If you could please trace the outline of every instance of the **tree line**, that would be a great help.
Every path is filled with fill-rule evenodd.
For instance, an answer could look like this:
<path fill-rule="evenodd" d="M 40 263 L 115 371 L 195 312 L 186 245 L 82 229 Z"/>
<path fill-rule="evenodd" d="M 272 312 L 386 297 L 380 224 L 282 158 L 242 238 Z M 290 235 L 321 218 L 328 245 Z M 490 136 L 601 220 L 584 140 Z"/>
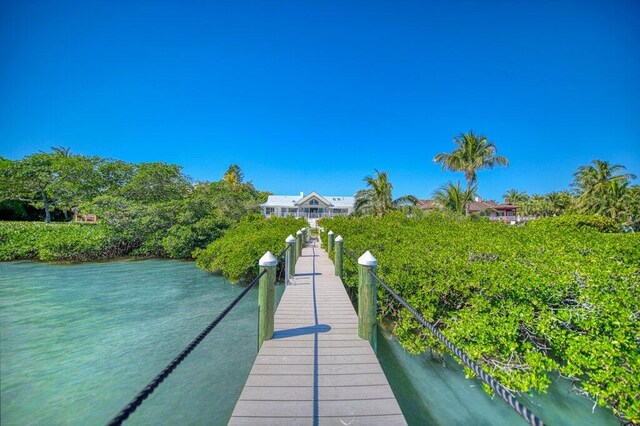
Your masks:
<path fill-rule="evenodd" d="M 131 163 L 119 160 L 72 154 L 67 148 L 57 147 L 50 152 L 39 152 L 14 161 L 0 157 L 0 201 L 14 210 L 26 205 L 37 209 L 46 223 L 52 222 L 53 213 L 57 213 L 61 219 L 69 221 L 76 215 L 88 214 L 97 215 L 100 226 L 105 228 L 105 257 L 125 254 L 163 256 L 178 258 L 190 258 L 193 251 L 206 246 L 247 215 L 259 212 L 259 204 L 265 201 L 268 193 L 257 190 L 251 182 L 245 182 L 240 166 L 232 164 L 218 182 L 194 182 L 182 170 L 181 166 L 159 162 Z"/>
<path fill-rule="evenodd" d="M 594 160 L 591 164 L 579 167 L 574 174 L 574 181 L 569 190 L 555 191 L 548 194 L 534 194 L 530 196 L 525 192 L 514 189 L 507 190 L 503 196 L 505 202 L 519 207 L 522 214 L 527 216 L 542 217 L 576 213 L 602 216 L 611 219 L 624 226 L 638 229 L 640 225 L 640 186 L 631 183 L 637 176 L 626 172 L 624 165 L 615 164 L 602 160 Z M 433 206 L 460 214 L 468 215 L 470 203 L 478 193 L 477 174 L 479 170 L 509 165 L 509 161 L 506 157 L 498 155 L 496 145 L 484 135 L 472 131 L 454 136 L 453 141 L 456 146 L 452 152 L 436 154 L 433 161 L 442 165 L 442 169 L 463 173 L 466 181 L 465 189 L 459 182 L 449 182 L 436 190 L 432 195 Z M 368 176 L 364 178 L 367 187 L 356 194 L 355 214 L 381 216 L 393 210 L 402 210 L 415 212 L 418 199 L 412 195 L 407 195 L 394 199 L 392 193 L 393 187 L 386 172 L 376 170 L 376 177 Z"/>

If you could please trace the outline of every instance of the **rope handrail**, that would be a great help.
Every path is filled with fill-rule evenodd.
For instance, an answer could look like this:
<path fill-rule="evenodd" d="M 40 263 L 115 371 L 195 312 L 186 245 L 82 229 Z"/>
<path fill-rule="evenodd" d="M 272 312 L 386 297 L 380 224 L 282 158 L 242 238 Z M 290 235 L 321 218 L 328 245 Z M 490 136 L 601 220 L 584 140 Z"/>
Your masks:
<path fill-rule="evenodd" d="M 275 257 L 279 260 L 284 256 L 289 249 L 289 248 L 293 246 L 294 245 L 288 245 Z"/>
<path fill-rule="evenodd" d="M 343 251 L 347 256 L 347 257 L 355 263 L 357 264 L 357 257 L 354 252 L 345 247 L 343 247 Z"/>
<path fill-rule="evenodd" d="M 121 425 L 137 408 L 175 369 L 204 339 L 245 295 L 251 290 L 259 280 L 268 270 L 264 269 L 212 322 L 177 356 L 141 391 L 107 424 L 111 426 Z"/>
<path fill-rule="evenodd" d="M 396 293 L 379 277 L 369 268 L 369 273 L 383 286 L 388 293 L 409 311 L 412 315 L 450 350 L 470 368 L 519 414 L 529 423 L 534 426 L 542 426 L 545 424 L 523 405 L 503 386 L 490 375 L 483 370 L 478 364 L 473 361 L 460 349 L 439 332 L 435 326 L 423 318 L 421 314 L 400 296 Z"/>

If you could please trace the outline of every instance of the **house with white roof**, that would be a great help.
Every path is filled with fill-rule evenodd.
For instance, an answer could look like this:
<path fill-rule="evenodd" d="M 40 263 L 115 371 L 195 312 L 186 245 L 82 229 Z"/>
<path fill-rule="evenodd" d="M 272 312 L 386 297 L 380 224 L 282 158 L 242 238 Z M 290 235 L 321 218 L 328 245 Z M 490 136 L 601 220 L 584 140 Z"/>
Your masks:
<path fill-rule="evenodd" d="M 274 216 L 290 216 L 301 217 L 309 219 L 314 219 L 326 217 L 345 216 L 353 212 L 355 201 L 355 197 L 351 196 L 323 196 L 315 192 L 312 192 L 305 196 L 302 191 L 299 195 L 270 195 L 265 203 L 260 205 L 262 213 L 267 217 Z"/>

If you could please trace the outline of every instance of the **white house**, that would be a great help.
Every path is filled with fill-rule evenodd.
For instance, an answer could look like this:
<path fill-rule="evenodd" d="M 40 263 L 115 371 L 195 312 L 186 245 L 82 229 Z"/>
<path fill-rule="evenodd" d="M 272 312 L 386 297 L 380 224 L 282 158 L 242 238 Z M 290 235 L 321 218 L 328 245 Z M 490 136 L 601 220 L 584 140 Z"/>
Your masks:
<path fill-rule="evenodd" d="M 270 195 L 265 203 L 260 205 L 262 212 L 265 216 L 288 216 L 303 217 L 309 219 L 338 216 L 346 216 L 354 211 L 355 196 L 323 196 L 315 192 L 312 192 L 305 196 L 302 191 L 299 195 Z"/>

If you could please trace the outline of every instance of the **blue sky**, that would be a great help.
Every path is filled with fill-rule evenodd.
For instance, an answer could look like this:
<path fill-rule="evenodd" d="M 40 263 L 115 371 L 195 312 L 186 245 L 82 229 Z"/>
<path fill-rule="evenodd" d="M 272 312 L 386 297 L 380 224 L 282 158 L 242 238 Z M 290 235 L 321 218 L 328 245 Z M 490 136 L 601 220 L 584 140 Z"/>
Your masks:
<path fill-rule="evenodd" d="M 484 197 L 497 199 L 512 186 L 530 193 L 567 189 L 576 168 L 596 158 L 624 164 L 630 172 L 640 175 L 640 1 L 625 1 L 317 1 L 194 2 L 138 1 L 115 2 L 6 0 L 0 3 L 0 155 L 14 159 L 53 145 L 71 147 L 73 152 L 136 161 L 162 161 L 182 164 L 186 173 L 198 180 L 218 180 L 230 163 L 237 162 L 258 188 L 278 193 L 318 192 L 345 196 L 363 188 L 362 178 L 377 169 L 389 171 L 397 196 L 409 193 L 425 198 L 446 181 L 464 179 L 461 175 L 443 171 L 432 160 L 435 154 L 453 149 L 452 136 L 470 130 L 486 134 L 511 161 L 511 167 L 479 172 L 479 191 Z"/>

